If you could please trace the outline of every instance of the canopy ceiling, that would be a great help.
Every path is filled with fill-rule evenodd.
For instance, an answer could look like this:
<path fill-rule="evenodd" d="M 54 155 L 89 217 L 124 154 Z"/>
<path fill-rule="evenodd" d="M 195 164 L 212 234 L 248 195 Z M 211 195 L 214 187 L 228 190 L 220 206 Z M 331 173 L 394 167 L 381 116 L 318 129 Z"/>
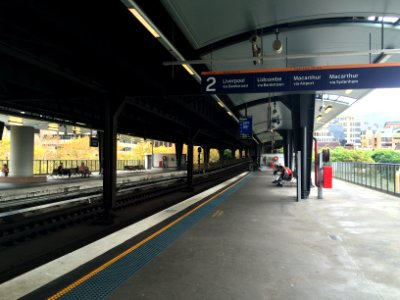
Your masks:
<path fill-rule="evenodd" d="M 191 46 L 193 51 L 186 51 L 185 59 L 193 62 L 192 66 L 200 72 L 204 66 L 211 71 L 264 69 L 289 67 L 376 63 L 381 56 L 378 50 L 371 54 L 369 50 L 394 49 L 400 48 L 400 33 L 399 29 L 400 1 L 328 0 L 319 1 L 305 0 L 301 1 L 293 0 L 244 0 L 240 1 L 218 0 L 189 1 L 185 0 L 161 0 L 162 6 Z M 262 143 L 271 139 L 267 126 L 267 106 L 269 101 L 276 102 L 275 107 L 279 113 L 280 123 L 275 129 L 291 129 L 291 113 L 280 100 L 285 94 L 253 94 L 227 95 L 235 108 L 235 112 L 244 115 L 247 106 L 247 114 L 253 116 L 253 132 Z M 355 101 L 367 94 L 369 90 L 360 90 L 346 91 L 314 91 L 320 96 L 316 103 L 316 116 L 321 113 L 321 106 L 332 105 L 333 109 L 316 121 L 314 128 L 318 128 L 345 110 Z M 136 1 L 144 10 L 155 25 L 162 30 L 171 31 L 167 21 L 155 18 L 154 10 L 161 7 L 147 5 L 144 1 Z M 260 64 L 253 64 L 250 38 L 256 34 L 261 40 L 263 60 Z M 281 54 L 275 54 L 271 46 L 277 36 L 284 46 Z M 399 61 L 400 56 L 397 52 L 385 57 L 385 61 L 390 62 Z M 179 49 L 179 41 L 175 43 Z"/>

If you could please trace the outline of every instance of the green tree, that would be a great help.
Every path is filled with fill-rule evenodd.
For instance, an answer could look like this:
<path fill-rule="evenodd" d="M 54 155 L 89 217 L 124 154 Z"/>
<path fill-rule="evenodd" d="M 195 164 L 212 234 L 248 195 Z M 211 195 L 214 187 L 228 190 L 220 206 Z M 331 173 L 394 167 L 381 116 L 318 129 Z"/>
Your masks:
<path fill-rule="evenodd" d="M 9 159 L 10 147 L 10 141 L 11 140 L 7 139 L 2 138 L 4 139 L 0 141 L 0 159 L 3 160 Z"/>
<path fill-rule="evenodd" d="M 223 153 L 224 159 L 227 160 L 233 159 L 233 155 L 231 150 L 229 149 L 225 149 Z"/>
<path fill-rule="evenodd" d="M 399 163 L 400 161 L 400 152 L 388 149 L 380 149 L 378 150 L 372 151 L 371 157 L 375 162 L 384 163 Z"/>
<path fill-rule="evenodd" d="M 371 158 L 370 151 L 360 150 L 350 150 L 346 149 L 343 147 L 336 147 L 335 149 L 331 150 L 330 151 L 330 160 L 333 162 L 373 162 L 375 161 Z"/>

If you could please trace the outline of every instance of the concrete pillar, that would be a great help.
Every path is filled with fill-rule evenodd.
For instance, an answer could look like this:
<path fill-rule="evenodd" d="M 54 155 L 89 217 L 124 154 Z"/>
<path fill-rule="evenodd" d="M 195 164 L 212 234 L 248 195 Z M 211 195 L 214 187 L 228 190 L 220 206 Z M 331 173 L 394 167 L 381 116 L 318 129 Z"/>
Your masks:
<path fill-rule="evenodd" d="M 193 138 L 192 131 L 189 127 L 188 135 L 187 154 L 188 158 L 187 156 L 187 190 L 190 191 L 193 189 Z"/>
<path fill-rule="evenodd" d="M 183 147 L 183 143 L 175 143 L 176 163 L 177 161 L 177 170 L 181 170 L 182 166 L 182 157 Z"/>
<path fill-rule="evenodd" d="M 26 177 L 33 176 L 33 170 L 34 148 L 34 128 L 30 127 L 22 126 L 11 126 L 10 160 L 10 164 L 9 168 L 10 172 L 9 176 L 14 177 Z"/>
<path fill-rule="evenodd" d="M 204 172 L 207 172 L 209 164 L 210 152 L 210 148 L 209 146 L 205 146 L 204 149 Z"/>
<path fill-rule="evenodd" d="M 235 160 L 236 158 L 235 154 L 236 150 L 237 149 L 231 148 L 230 151 L 231 149 L 232 160 Z"/>
<path fill-rule="evenodd" d="M 116 173 L 117 165 L 117 131 L 118 117 L 124 107 L 125 103 L 124 97 L 113 96 L 112 98 L 104 99 L 104 126 L 103 145 L 102 150 L 104 159 L 103 164 L 104 168 L 103 173 L 103 208 L 105 209 L 104 220 L 107 225 L 110 217 L 110 212 L 116 205 L 116 183 L 117 171 Z"/>
<path fill-rule="evenodd" d="M 223 166 L 224 160 L 224 149 L 218 149 L 219 157 L 220 164 L 222 164 Z"/>

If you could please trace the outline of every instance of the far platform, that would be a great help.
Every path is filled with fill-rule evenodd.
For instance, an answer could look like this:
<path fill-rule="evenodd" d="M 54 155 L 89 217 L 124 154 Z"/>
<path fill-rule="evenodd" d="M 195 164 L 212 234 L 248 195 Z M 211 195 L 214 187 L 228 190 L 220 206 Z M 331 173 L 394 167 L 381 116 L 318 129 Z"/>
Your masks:
<path fill-rule="evenodd" d="M 75 176 L 69 177 L 65 175 L 64 176 L 54 175 L 47 175 L 47 181 L 32 182 L 28 183 L 24 182 L 0 182 L 0 201 L 4 201 L 17 198 L 27 198 L 35 196 L 52 194 L 55 193 L 61 193 L 69 190 L 70 189 L 78 190 L 95 187 L 101 187 L 103 183 L 103 177 L 97 172 L 93 172 L 89 177 Z M 164 178 L 174 176 L 185 176 L 186 172 L 185 170 L 177 171 L 173 169 L 155 169 L 151 170 L 129 171 L 117 171 L 117 184 L 122 183 L 126 183 L 138 181 L 144 181 L 150 179 Z"/>

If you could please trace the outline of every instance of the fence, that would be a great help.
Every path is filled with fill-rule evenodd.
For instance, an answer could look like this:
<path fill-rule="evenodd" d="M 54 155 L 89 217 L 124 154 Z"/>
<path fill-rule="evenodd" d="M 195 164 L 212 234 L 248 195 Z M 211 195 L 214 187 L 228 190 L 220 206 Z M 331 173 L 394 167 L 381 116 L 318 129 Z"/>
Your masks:
<path fill-rule="evenodd" d="M 41 175 L 52 174 L 53 170 L 57 168 L 62 161 L 64 168 L 75 168 L 80 165 L 83 161 L 87 167 L 88 166 L 89 170 L 93 172 L 100 171 L 100 162 L 97 160 L 34 160 L 33 170 L 35 175 Z M 140 166 L 144 167 L 144 161 L 140 160 L 117 160 L 117 170 L 124 170 L 124 166 Z M 10 165 L 8 160 L 0 160 L 0 165 L 6 164 Z"/>
<path fill-rule="evenodd" d="M 58 167 L 62 161 L 64 168 L 75 168 L 81 165 L 82 162 L 84 162 L 91 172 L 100 171 L 100 164 L 98 160 L 34 160 L 34 175 L 45 175 L 52 174 L 54 169 L 58 168 Z M 117 170 L 124 170 L 126 166 L 139 166 L 144 169 L 144 160 L 117 160 Z M 209 169 L 214 169 L 228 166 L 229 165 L 237 163 L 240 160 L 226 160 L 226 161 L 214 163 L 210 163 Z M 0 169 L 3 164 L 9 165 L 9 160 L 0 160 Z M 198 171 L 199 167 L 195 161 L 193 169 L 195 173 Z M 204 166 L 205 165 L 201 164 L 199 169 L 203 170 Z"/>
<path fill-rule="evenodd" d="M 400 164 L 374 164 L 364 163 L 342 162 L 333 162 L 332 164 L 334 177 L 342 180 L 361 185 L 394 195 L 400 196 Z"/>

